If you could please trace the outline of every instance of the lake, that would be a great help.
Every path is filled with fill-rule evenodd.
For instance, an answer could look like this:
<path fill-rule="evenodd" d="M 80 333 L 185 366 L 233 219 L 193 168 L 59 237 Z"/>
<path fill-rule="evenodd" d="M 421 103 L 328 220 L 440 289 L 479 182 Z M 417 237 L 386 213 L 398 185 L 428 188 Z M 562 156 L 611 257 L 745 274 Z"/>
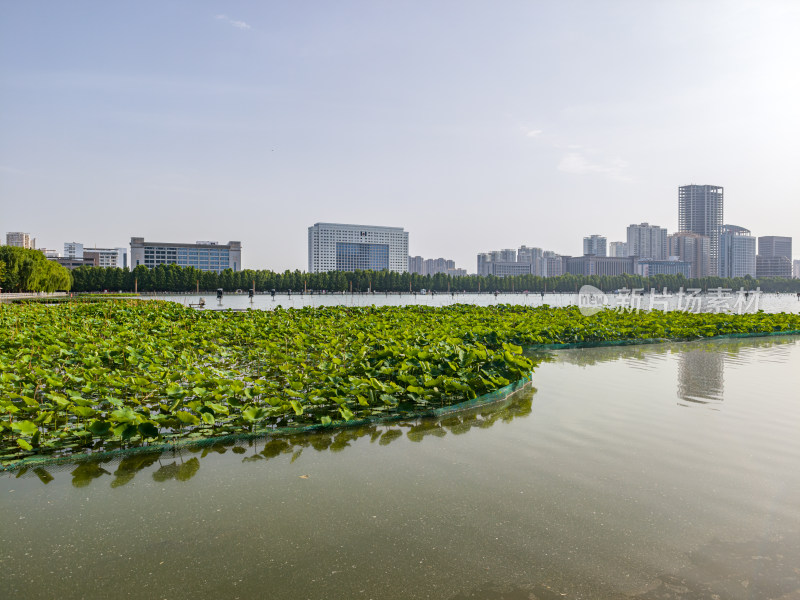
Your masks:
<path fill-rule="evenodd" d="M 4 598 L 440 598 L 457 599 L 656 598 L 709 599 L 797 598 L 800 593 L 800 336 L 787 336 L 558 351 L 540 355 L 531 389 L 504 403 L 437 421 L 423 420 L 162 454 L 1 474 L 0 573 Z"/>

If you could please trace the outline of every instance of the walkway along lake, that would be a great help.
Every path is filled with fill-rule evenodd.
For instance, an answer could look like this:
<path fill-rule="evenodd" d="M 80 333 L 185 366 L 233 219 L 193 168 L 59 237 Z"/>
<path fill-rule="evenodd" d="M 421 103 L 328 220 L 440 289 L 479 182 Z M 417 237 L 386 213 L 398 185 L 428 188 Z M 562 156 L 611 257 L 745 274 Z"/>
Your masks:
<path fill-rule="evenodd" d="M 579 301 L 579 294 L 557 293 L 524 293 L 508 294 L 480 293 L 454 293 L 398 294 L 394 293 L 318 294 L 282 293 L 274 295 L 258 293 L 251 300 L 246 290 L 241 293 L 225 293 L 220 301 L 214 294 L 141 295 L 142 298 L 167 300 L 186 305 L 197 305 L 202 298 L 206 309 L 248 309 L 272 310 L 279 306 L 283 308 L 296 308 L 326 306 L 403 306 L 407 305 L 446 306 L 454 304 L 464 304 L 478 306 L 491 306 L 501 304 L 509 304 L 535 307 L 545 305 L 560 307 L 576 305 Z M 742 312 L 754 312 L 759 309 L 772 313 L 800 313 L 800 297 L 793 293 L 771 294 L 748 295 L 746 299 L 738 297 L 736 291 L 724 293 L 724 298 L 714 306 L 713 294 L 703 294 L 697 299 L 701 311 L 724 312 L 723 307 L 738 312 L 737 300 L 743 301 Z M 689 308 L 688 312 L 694 312 L 698 304 L 690 304 L 688 295 L 670 294 L 665 298 L 643 294 L 631 299 L 630 295 L 609 294 L 608 299 L 611 307 L 623 305 L 644 310 L 651 308 L 672 310 Z"/>
<path fill-rule="evenodd" d="M 535 369 L 534 389 L 510 402 L 439 421 L 419 421 L 152 456 L 138 455 L 115 461 L 56 466 L 0 475 L 4 517 L 0 524 L 0 577 L 4 598 L 197 598 L 609 598 L 794 598 L 800 591 L 800 397 L 797 390 L 800 349 L 799 336 L 775 337 L 557 351 Z"/>

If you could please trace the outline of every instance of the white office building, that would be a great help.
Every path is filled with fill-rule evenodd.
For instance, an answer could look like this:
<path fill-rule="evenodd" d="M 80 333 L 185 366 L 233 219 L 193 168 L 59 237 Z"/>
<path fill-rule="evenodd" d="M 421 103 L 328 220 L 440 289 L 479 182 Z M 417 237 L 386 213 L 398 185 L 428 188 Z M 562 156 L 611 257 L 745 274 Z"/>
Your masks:
<path fill-rule="evenodd" d="M 749 276 L 756 277 L 756 239 L 748 229 L 734 225 L 727 224 L 720 227 L 719 242 L 719 277 L 733 278 Z"/>
<path fill-rule="evenodd" d="M 400 227 L 392 227 L 329 223 L 317 223 L 308 228 L 308 271 L 314 273 L 318 272 L 368 270 L 378 271 L 385 270 L 401 273 L 408 272 L 408 233 Z"/>

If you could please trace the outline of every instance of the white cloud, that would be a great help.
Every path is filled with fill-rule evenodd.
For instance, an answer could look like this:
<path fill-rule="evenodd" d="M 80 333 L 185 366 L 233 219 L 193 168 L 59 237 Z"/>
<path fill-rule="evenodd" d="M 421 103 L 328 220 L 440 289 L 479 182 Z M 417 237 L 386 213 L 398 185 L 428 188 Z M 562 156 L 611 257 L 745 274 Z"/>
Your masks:
<path fill-rule="evenodd" d="M 620 158 L 615 158 L 604 163 L 593 162 L 586 158 L 586 156 L 578 152 L 568 152 L 563 156 L 557 167 L 558 170 L 567 173 L 583 175 L 588 174 L 598 174 L 617 181 L 631 181 L 631 179 L 625 172 L 630 163 Z"/>
<path fill-rule="evenodd" d="M 541 129 L 535 129 L 527 132 L 526 136 L 531 138 L 535 138 L 540 136 L 543 132 Z"/>
<path fill-rule="evenodd" d="M 243 30 L 252 29 L 250 25 L 243 21 L 231 19 L 226 14 L 220 14 L 215 16 L 216 19 L 222 21 L 235 27 Z"/>

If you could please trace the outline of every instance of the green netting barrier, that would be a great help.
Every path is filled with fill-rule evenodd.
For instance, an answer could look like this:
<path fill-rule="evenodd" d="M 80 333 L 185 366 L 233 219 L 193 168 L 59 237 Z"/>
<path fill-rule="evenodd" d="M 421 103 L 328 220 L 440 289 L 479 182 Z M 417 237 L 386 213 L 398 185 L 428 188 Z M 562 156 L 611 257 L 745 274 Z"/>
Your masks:
<path fill-rule="evenodd" d="M 34 455 L 17 460 L 0 463 L 0 471 L 11 471 L 26 467 L 109 459 L 123 455 L 170 451 L 182 448 L 200 448 L 216 444 L 225 444 L 252 439 L 281 436 L 318 431 L 329 431 L 335 429 L 424 418 L 437 418 L 497 403 L 508 399 L 531 385 L 531 375 L 491 392 L 469 400 L 446 406 L 422 410 L 405 411 L 390 415 L 352 419 L 348 421 L 336 421 L 329 425 L 316 424 L 300 426 L 274 427 L 257 428 L 251 431 L 221 436 L 176 440 L 172 442 L 143 445 L 96 452 L 61 455 Z"/>
<path fill-rule="evenodd" d="M 529 345 L 524 347 L 525 351 L 546 350 L 554 350 L 580 348 L 586 348 L 651 344 L 674 342 L 698 341 L 722 339 L 764 337 L 794 335 L 800 335 L 800 330 L 787 330 L 783 331 L 755 332 L 722 334 L 710 336 L 705 336 L 686 338 L 661 338 L 631 339 L 596 341 L 552 344 L 541 344 Z"/>

